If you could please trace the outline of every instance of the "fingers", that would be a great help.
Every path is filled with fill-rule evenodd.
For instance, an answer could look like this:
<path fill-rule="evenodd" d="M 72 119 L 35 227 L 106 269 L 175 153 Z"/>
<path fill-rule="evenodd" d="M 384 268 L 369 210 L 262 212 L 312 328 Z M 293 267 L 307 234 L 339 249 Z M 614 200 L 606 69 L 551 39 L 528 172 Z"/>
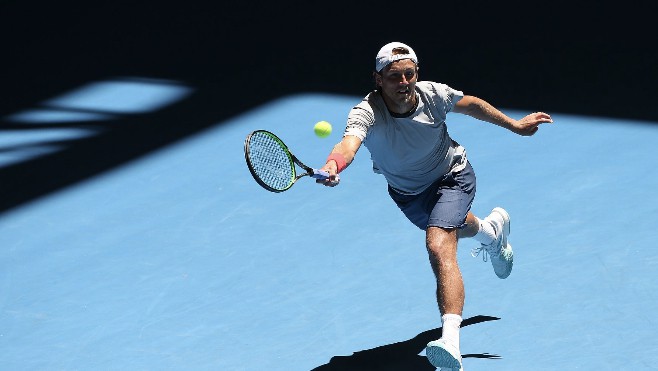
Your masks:
<path fill-rule="evenodd" d="M 316 179 L 316 183 L 317 183 L 330 187 L 334 187 L 340 183 L 340 178 L 338 174 L 333 174 L 335 175 L 330 175 L 329 178 L 323 179 Z"/>
<path fill-rule="evenodd" d="M 542 112 L 534 112 L 521 119 L 518 123 L 516 132 L 521 135 L 526 136 L 531 136 L 535 134 L 539 129 L 539 125 L 546 123 L 554 123 L 550 115 L 546 113 Z"/>
<path fill-rule="evenodd" d="M 553 121 L 550 115 L 546 113 L 542 112 L 536 112 L 532 114 L 531 115 L 535 121 L 539 124 L 544 123 L 553 123 Z"/>

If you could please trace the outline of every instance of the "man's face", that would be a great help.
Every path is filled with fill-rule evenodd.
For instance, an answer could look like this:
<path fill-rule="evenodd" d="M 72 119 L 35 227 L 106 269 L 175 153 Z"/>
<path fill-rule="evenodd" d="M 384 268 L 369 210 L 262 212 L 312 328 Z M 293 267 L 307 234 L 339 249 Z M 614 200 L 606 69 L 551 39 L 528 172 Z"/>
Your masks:
<path fill-rule="evenodd" d="M 393 62 L 382 70 L 381 74 L 375 74 L 376 84 L 381 88 L 381 92 L 390 110 L 398 113 L 404 113 L 413 108 L 415 101 L 415 85 L 417 81 L 417 68 L 415 63 L 409 59 L 404 59 L 399 61 Z M 400 112 L 397 110 L 404 110 Z"/>

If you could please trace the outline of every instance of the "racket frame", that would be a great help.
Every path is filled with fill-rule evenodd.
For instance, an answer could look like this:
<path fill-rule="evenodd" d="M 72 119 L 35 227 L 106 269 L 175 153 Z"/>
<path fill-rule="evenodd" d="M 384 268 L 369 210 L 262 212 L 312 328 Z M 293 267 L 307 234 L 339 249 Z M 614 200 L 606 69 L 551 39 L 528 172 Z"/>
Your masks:
<path fill-rule="evenodd" d="M 305 164 L 296 157 L 285 143 L 275 134 L 267 130 L 260 129 L 251 132 L 247 136 L 244 143 L 244 147 L 245 159 L 251 174 L 258 184 L 267 190 L 276 193 L 284 192 L 289 189 L 302 177 L 309 176 L 318 179 L 325 179 L 330 176 L 327 172 L 310 167 Z M 272 187 L 265 183 L 258 175 L 254 168 L 250 159 L 250 153 L 249 146 L 251 138 L 253 135 L 260 132 L 265 133 L 273 138 L 280 144 L 281 148 L 291 161 L 291 164 L 293 177 L 288 185 L 282 189 Z M 299 174 L 295 165 L 295 164 L 305 171 Z"/>

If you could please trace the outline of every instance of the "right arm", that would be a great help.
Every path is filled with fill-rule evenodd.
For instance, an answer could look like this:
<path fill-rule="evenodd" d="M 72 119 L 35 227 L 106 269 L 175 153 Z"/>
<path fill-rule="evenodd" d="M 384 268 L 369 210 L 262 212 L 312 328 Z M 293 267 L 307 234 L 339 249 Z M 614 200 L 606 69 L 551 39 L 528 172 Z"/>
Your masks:
<path fill-rule="evenodd" d="M 362 141 L 357 137 L 352 135 L 347 135 L 342 138 L 342 140 L 333 147 L 329 157 L 332 155 L 336 155 L 336 157 L 342 157 L 345 161 L 345 166 L 341 171 L 351 163 L 355 157 L 356 154 L 361 145 Z M 331 176 L 325 180 L 316 180 L 316 182 L 326 186 L 333 187 L 339 184 L 340 178 L 338 175 L 339 171 L 338 167 L 339 167 L 338 161 L 332 159 L 328 159 L 324 166 L 320 170 L 327 171 Z"/>

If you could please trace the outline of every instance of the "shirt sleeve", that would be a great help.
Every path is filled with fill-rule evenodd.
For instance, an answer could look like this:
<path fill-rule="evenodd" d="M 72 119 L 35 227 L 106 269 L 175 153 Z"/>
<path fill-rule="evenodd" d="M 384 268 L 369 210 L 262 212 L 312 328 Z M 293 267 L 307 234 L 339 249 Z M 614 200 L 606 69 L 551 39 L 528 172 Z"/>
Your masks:
<path fill-rule="evenodd" d="M 464 97 L 464 93 L 461 91 L 452 88 L 447 85 L 443 85 L 445 93 L 444 97 L 446 109 L 446 113 L 452 111 L 456 104 L 460 100 Z"/>
<path fill-rule="evenodd" d="M 344 132 L 344 136 L 351 135 L 357 137 L 363 142 L 367 136 L 368 131 L 374 122 L 374 115 L 370 107 L 362 103 L 352 108 L 348 115 L 346 127 Z"/>
<path fill-rule="evenodd" d="M 426 84 L 430 91 L 431 98 L 438 109 L 445 114 L 453 110 L 457 102 L 463 98 L 464 94 L 463 92 L 452 88 L 446 84 L 433 82 L 424 81 L 417 84 Z"/>

